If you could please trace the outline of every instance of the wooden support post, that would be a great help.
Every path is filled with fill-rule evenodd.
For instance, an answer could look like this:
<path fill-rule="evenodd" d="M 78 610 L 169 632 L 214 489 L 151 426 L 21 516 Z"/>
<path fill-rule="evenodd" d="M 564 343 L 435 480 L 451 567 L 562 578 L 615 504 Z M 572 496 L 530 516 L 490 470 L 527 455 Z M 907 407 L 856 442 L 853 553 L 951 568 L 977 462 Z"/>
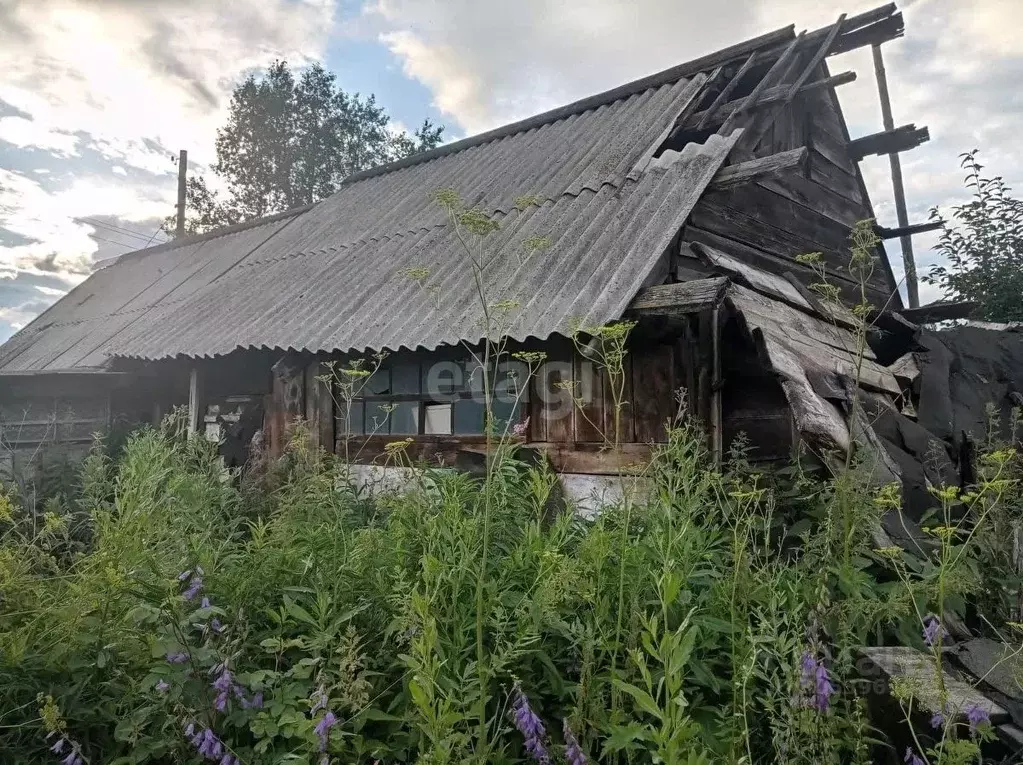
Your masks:
<path fill-rule="evenodd" d="M 710 417 L 711 441 L 712 452 L 715 463 L 720 466 L 723 462 L 723 433 L 722 390 L 723 384 L 721 372 L 721 305 L 715 305 L 711 311 L 712 352 Z"/>
<path fill-rule="evenodd" d="M 900 237 L 909 307 L 916 308 L 920 306 L 917 273 L 911 235 L 907 234 Z M 883 122 L 886 131 L 893 131 L 894 125 L 886 74 L 880 45 L 875 43 L 872 47 L 874 64 L 882 112 Z M 900 159 L 898 153 L 892 152 L 889 156 L 898 224 L 900 228 L 908 228 L 908 218 Z"/>
<path fill-rule="evenodd" d="M 176 238 L 182 238 L 185 234 L 186 199 L 187 195 L 187 168 L 188 162 L 186 150 L 181 150 L 179 155 L 178 166 L 178 181 L 176 213 L 177 217 L 176 224 Z"/>
<path fill-rule="evenodd" d="M 197 364 L 191 368 L 189 386 L 188 432 L 191 434 L 198 432 L 202 415 L 201 408 L 201 378 L 199 366 Z"/>

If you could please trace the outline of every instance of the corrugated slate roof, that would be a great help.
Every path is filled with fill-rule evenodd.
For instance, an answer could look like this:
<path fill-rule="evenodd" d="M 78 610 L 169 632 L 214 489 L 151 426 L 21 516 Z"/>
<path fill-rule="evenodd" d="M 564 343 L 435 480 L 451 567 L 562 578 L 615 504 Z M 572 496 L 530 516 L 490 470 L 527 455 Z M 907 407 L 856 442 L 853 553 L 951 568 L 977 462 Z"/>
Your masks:
<path fill-rule="evenodd" d="M 651 166 L 648 162 L 689 100 L 700 97 L 705 78 L 700 75 L 655 84 L 608 102 L 527 127 L 387 171 L 374 171 L 346 183 L 336 194 L 307 209 L 225 233 L 129 254 L 92 276 L 0 348 L 0 372 L 98 367 L 111 355 L 144 358 L 223 355 L 239 348 L 262 347 L 316 351 L 434 346 L 482 337 L 482 314 L 472 276 L 445 213 L 432 196 L 438 189 L 453 188 L 467 204 L 497 218 L 502 228 L 487 238 L 489 299 L 517 302 L 507 334 L 519 339 L 567 332 L 574 320 L 597 324 L 620 317 L 729 153 L 735 138 L 713 137 Z M 550 247 L 525 258 L 524 243 L 534 237 L 550 238 Z M 423 284 L 400 275 L 409 267 L 430 270 Z M 521 211 L 514 200 L 525 194 L 533 201 Z"/>

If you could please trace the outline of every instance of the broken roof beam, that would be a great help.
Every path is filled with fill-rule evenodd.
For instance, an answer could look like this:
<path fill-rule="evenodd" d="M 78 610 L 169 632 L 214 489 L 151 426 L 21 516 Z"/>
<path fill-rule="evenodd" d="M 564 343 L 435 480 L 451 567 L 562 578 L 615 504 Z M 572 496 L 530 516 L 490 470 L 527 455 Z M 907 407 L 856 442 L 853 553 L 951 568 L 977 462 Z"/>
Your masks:
<path fill-rule="evenodd" d="M 929 132 L 927 127 L 917 128 L 914 123 L 883 131 L 852 140 L 849 144 L 849 153 L 856 162 L 870 155 L 886 155 L 909 150 L 929 141 Z"/>
<path fill-rule="evenodd" d="M 795 170 L 805 170 L 809 154 L 807 147 L 800 148 L 778 153 L 762 158 L 723 167 L 714 177 L 710 184 L 710 190 L 721 190 L 757 180 L 759 178 Z"/>
<path fill-rule="evenodd" d="M 966 301 L 939 301 L 916 308 L 903 309 L 898 312 L 902 317 L 916 324 L 925 324 L 948 320 L 967 319 L 978 307 L 977 303 Z"/>
<path fill-rule="evenodd" d="M 696 126 L 697 129 L 703 129 L 721 106 L 726 103 L 728 98 L 735 89 L 741 80 L 747 73 L 751 69 L 757 58 L 757 53 L 753 52 L 746 60 L 735 74 L 718 95 L 707 110 L 704 111 L 702 117 Z"/>
<path fill-rule="evenodd" d="M 823 42 L 811 60 L 804 68 L 802 72 L 792 84 L 784 100 L 786 104 L 790 103 L 798 93 L 805 82 L 823 61 L 833 46 L 836 38 L 840 32 L 847 17 L 843 12 L 838 18 Z"/>
<path fill-rule="evenodd" d="M 638 316 L 675 316 L 696 313 L 714 307 L 720 303 L 729 284 L 729 279 L 722 277 L 709 278 L 649 287 L 641 291 L 628 307 L 627 313 Z"/>
<path fill-rule="evenodd" d="M 733 128 L 738 127 L 739 120 L 755 106 L 761 98 L 768 87 L 781 84 L 786 77 L 789 69 L 796 61 L 798 50 L 807 35 L 805 31 L 799 34 L 786 48 L 752 91 L 730 115 L 719 130 L 719 134 L 726 135 L 730 133 Z"/>
<path fill-rule="evenodd" d="M 894 239 L 934 231 L 940 229 L 944 223 L 941 220 L 927 222 L 892 228 L 876 225 L 875 232 L 880 239 Z"/>
<path fill-rule="evenodd" d="M 712 113 L 713 105 L 706 110 L 697 113 L 687 122 L 686 127 L 693 129 L 702 129 L 710 124 L 715 115 L 725 119 L 739 107 L 745 99 L 737 99 L 720 106 Z M 847 71 L 832 76 L 804 84 L 798 89 L 798 94 L 802 94 L 819 89 L 836 87 L 853 82 L 858 78 L 854 71 Z M 787 98 L 790 88 L 787 84 L 767 88 L 754 108 L 758 109 L 782 102 Z"/>

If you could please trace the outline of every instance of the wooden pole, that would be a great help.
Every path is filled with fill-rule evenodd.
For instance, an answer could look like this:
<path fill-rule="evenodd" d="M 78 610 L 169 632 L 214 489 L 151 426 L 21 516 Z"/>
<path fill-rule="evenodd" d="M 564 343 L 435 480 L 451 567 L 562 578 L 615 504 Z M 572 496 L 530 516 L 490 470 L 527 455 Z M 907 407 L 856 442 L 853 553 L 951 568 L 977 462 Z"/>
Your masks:
<path fill-rule="evenodd" d="M 894 131 L 894 124 L 885 69 L 880 45 L 875 43 L 872 47 L 874 65 L 877 81 L 885 131 Z M 905 273 L 908 300 L 910 309 L 919 307 L 919 296 L 917 274 L 911 235 L 908 234 L 900 237 Z M 897 218 L 900 229 L 909 227 L 900 158 L 897 151 L 889 154 Z"/>
<path fill-rule="evenodd" d="M 201 419 L 200 403 L 201 389 L 201 380 L 199 367 L 196 365 L 191 368 L 189 382 L 188 433 L 193 434 L 199 431 Z"/>
<path fill-rule="evenodd" d="M 179 171 L 178 174 L 177 213 L 176 238 L 184 237 L 185 230 L 186 196 L 187 182 L 187 150 L 181 150 L 179 156 L 178 167 Z"/>

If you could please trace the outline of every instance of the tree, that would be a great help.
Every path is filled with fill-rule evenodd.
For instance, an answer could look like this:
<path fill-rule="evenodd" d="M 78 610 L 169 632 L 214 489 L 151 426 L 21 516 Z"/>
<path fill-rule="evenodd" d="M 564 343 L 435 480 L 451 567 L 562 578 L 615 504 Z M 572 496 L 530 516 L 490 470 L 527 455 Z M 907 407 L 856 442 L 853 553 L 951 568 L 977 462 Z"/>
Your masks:
<path fill-rule="evenodd" d="M 316 202 L 337 190 L 345 177 L 362 170 L 432 148 L 440 144 L 443 129 L 427 120 L 411 135 L 389 131 L 389 117 L 372 95 L 364 98 L 344 92 L 337 84 L 335 75 L 316 63 L 296 76 L 285 61 L 277 61 L 259 78 L 252 74 L 233 91 L 227 123 L 217 131 L 216 160 L 211 169 L 228 191 L 223 199 L 201 175 L 188 178 L 186 202 L 186 232 L 198 233 Z M 165 231 L 174 232 L 173 216 L 165 224 Z"/>
<path fill-rule="evenodd" d="M 952 209 L 952 219 L 943 221 L 942 234 L 935 249 L 948 262 L 932 269 L 923 281 L 940 286 L 948 298 L 976 302 L 979 307 L 975 315 L 979 319 L 998 322 L 1023 321 L 1023 200 L 1012 198 L 1011 190 L 1001 177 L 985 178 L 975 150 L 963 155 L 962 167 L 967 170 L 965 185 L 972 190 L 973 200 Z M 933 209 L 930 218 L 939 219 L 938 212 Z"/>

